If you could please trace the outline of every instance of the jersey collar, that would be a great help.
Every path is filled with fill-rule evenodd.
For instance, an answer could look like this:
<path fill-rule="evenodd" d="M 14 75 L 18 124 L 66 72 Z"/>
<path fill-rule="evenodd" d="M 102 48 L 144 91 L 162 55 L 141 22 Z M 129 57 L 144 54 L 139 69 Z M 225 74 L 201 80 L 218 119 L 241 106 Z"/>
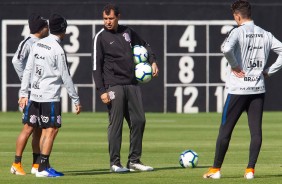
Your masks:
<path fill-rule="evenodd" d="M 61 43 L 61 41 L 59 37 L 55 35 L 51 34 L 50 33 L 50 37 L 54 39 L 59 43 Z"/>
<path fill-rule="evenodd" d="M 241 26 L 244 25 L 254 25 L 254 21 L 252 20 L 248 21 L 247 21 L 241 24 Z"/>
<path fill-rule="evenodd" d="M 30 34 L 29 37 L 34 38 L 39 40 L 41 38 L 39 38 L 33 34 Z"/>

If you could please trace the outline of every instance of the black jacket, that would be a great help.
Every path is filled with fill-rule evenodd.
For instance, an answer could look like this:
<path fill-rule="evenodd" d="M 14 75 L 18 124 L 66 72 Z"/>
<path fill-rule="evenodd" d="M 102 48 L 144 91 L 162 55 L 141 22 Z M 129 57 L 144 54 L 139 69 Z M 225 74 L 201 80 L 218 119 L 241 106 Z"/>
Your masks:
<path fill-rule="evenodd" d="M 133 53 L 132 49 L 134 45 L 143 45 L 147 49 L 149 56 L 149 61 L 151 64 L 156 61 L 155 55 L 151 50 L 150 46 L 142 39 L 137 35 L 137 33 L 130 28 L 126 26 L 119 25 L 117 31 L 111 31 L 104 28 L 99 32 L 95 36 L 93 40 L 93 51 L 92 55 L 93 59 L 93 75 L 97 90 L 101 93 L 105 93 L 107 88 L 110 86 L 118 85 L 137 84 L 137 80 L 135 78 L 135 64 L 133 60 Z"/>

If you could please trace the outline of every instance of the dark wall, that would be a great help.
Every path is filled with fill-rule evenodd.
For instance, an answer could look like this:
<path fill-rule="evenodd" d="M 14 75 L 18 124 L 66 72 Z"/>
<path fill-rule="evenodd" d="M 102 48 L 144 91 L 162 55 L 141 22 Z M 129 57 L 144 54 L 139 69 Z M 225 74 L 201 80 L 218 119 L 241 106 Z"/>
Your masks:
<path fill-rule="evenodd" d="M 220 45 L 226 36 L 220 32 L 225 24 L 220 22 L 233 20 L 230 9 L 231 0 L 212 1 L 202 0 L 181 0 L 176 1 L 162 0 L 141 1 L 137 0 L 124 0 L 120 1 L 111 1 L 119 3 L 122 20 L 136 20 L 136 24 L 128 24 L 150 44 L 158 59 L 160 70 L 160 76 L 149 83 L 142 86 L 144 105 L 146 111 L 171 112 L 199 112 L 218 111 L 224 101 L 214 95 L 224 84 L 220 77 L 220 62 L 222 58 L 220 54 Z M 68 57 L 79 57 L 79 64 L 74 72 L 73 79 L 76 84 L 88 85 L 92 83 L 91 72 L 91 41 L 94 33 L 93 26 L 96 31 L 101 28 L 101 24 L 96 24 L 101 18 L 101 10 L 107 1 L 50 0 L 46 1 L 9 1 L 1 0 L 0 5 L 0 20 L 26 20 L 30 13 L 36 12 L 47 18 L 54 12 L 58 12 L 67 18 L 69 22 L 77 20 L 92 20 L 95 24 L 80 25 L 70 24 L 79 30 L 79 49 L 74 53 L 68 53 Z M 282 3 L 278 0 L 253 0 L 253 18 L 256 24 L 273 33 L 278 39 L 282 41 L 282 27 L 280 22 Z M 7 43 L 2 45 L 2 37 L 0 38 L 1 48 L 7 48 L 7 83 L 17 86 L 19 82 L 11 63 L 12 54 L 16 51 L 18 43 L 24 38 L 21 34 L 24 26 L 23 24 L 7 26 Z M 277 81 L 281 81 L 282 74 L 279 72 L 266 81 L 267 91 L 265 106 L 265 110 L 281 110 L 282 101 L 280 97 L 281 89 Z M 94 90 L 90 87 L 77 87 L 85 111 L 99 111 L 106 110 L 97 95 L 93 98 Z M 180 39 L 188 26 L 193 26 L 195 39 L 197 43 L 193 51 L 189 51 L 184 47 L 179 46 Z M 18 87 L 7 87 L 7 103 L 6 110 L 17 110 L 17 95 Z M 192 81 L 186 82 L 180 79 L 181 71 L 185 70 L 189 62 L 184 56 L 188 56 L 188 60 L 192 58 L 194 66 L 192 70 L 194 76 Z M 196 25 L 191 24 L 175 25 L 169 24 L 165 29 L 166 21 L 191 21 L 201 23 Z M 64 41 L 64 45 L 72 45 L 71 37 L 75 34 L 73 29 Z M 155 25 L 150 24 L 144 25 L 140 20 L 154 21 Z M 272 53 L 269 59 L 269 63 L 274 62 L 277 56 Z M 2 93 L 2 76 L 1 78 L 0 103 L 3 104 Z M 218 25 L 207 26 L 210 21 L 218 21 Z M 1 57 L 0 73 L 1 77 L 3 61 Z M 183 57 L 185 66 L 179 67 Z M 0 24 L 1 34 L 3 34 L 2 23 Z M 70 100 L 67 109 L 71 110 Z M 4 54 L 0 49 L 0 55 Z M 0 110 L 4 110 L 1 104 Z M 207 40 L 210 41 L 207 47 Z M 86 53 L 89 55 L 80 56 Z"/>

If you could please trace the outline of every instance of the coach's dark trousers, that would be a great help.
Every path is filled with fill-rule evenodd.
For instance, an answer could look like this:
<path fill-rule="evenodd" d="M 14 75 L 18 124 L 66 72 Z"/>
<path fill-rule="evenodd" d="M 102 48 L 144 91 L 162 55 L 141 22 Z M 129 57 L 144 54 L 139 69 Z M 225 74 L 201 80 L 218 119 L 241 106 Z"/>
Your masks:
<path fill-rule="evenodd" d="M 260 151 L 262 140 L 262 125 L 263 107 L 265 95 L 263 92 L 262 94 L 242 95 L 238 95 L 228 94 L 223 111 L 222 117 L 222 121 L 220 127 L 216 145 L 216 151 L 215 156 L 214 163 L 213 167 L 217 168 L 221 168 L 225 155 L 227 151 L 233 130 L 239 118 L 244 111 L 246 111 L 248 116 L 248 123 L 251 136 L 250 146 L 249 151 L 249 162 L 247 168 L 254 168 Z"/>
<path fill-rule="evenodd" d="M 137 162 L 140 160 L 142 151 L 142 142 L 145 125 L 145 115 L 143 107 L 141 91 L 140 86 L 136 85 L 118 85 L 109 87 L 108 91 L 112 99 L 110 104 L 108 106 L 109 119 L 108 134 L 109 149 L 110 159 L 110 165 L 120 164 L 120 155 L 122 136 L 122 131 L 124 117 L 127 120 L 130 131 L 130 149 L 128 157 L 128 161 L 133 162 Z"/>

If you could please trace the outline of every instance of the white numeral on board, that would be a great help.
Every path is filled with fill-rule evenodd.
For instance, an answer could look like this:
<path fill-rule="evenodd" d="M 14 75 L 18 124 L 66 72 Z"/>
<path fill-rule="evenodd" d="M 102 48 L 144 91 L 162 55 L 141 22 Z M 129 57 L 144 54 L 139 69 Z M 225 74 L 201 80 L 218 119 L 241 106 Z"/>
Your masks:
<path fill-rule="evenodd" d="M 199 112 L 199 108 L 197 106 L 193 106 L 198 96 L 198 91 L 196 87 L 187 87 L 183 89 L 182 87 L 177 87 L 175 91 L 174 95 L 176 98 L 176 112 L 179 113 L 183 113 L 181 112 L 188 113 L 197 113 Z M 186 102 L 184 106 L 183 105 L 183 95 L 188 96 L 190 95 L 190 97 L 188 101 Z"/>
<path fill-rule="evenodd" d="M 185 31 L 179 41 L 179 46 L 182 47 L 186 47 L 188 48 L 188 52 L 195 52 L 195 48 L 197 45 L 197 41 L 195 39 L 195 27 L 194 25 L 190 25 L 189 27 L 188 25 Z"/>
<path fill-rule="evenodd" d="M 194 72 L 193 70 L 194 66 L 194 62 L 193 58 L 188 56 L 184 56 L 183 58 L 182 56 L 179 62 L 179 79 L 182 83 L 191 83 L 193 81 L 194 77 Z"/>
<path fill-rule="evenodd" d="M 78 30 L 77 26 L 68 26 L 66 32 L 66 34 L 70 34 L 70 43 L 72 44 L 68 45 L 64 45 L 64 48 L 66 52 L 71 53 L 76 53 L 78 50 L 80 46 L 80 44 L 78 40 L 79 34 L 79 28 Z"/>

